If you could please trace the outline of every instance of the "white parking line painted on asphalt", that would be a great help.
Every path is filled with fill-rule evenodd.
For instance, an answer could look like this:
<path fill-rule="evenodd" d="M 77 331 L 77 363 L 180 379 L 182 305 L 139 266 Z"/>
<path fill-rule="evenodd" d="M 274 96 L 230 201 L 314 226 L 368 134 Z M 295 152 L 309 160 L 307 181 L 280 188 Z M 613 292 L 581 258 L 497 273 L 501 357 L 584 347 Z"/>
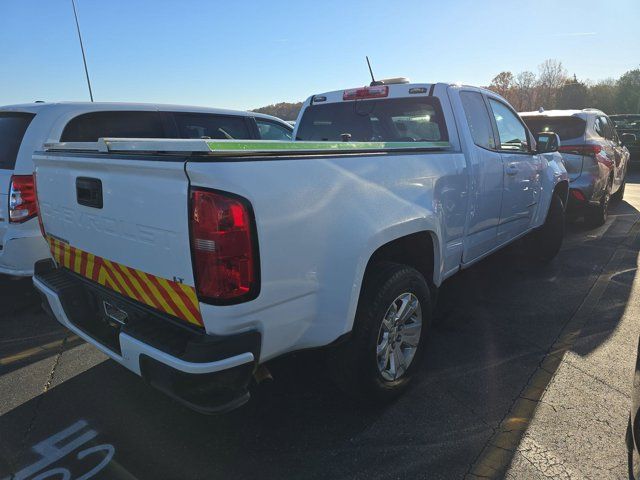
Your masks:
<path fill-rule="evenodd" d="M 1 480 L 42 480 L 53 477 L 63 480 L 71 480 L 71 469 L 64 467 L 58 467 L 45 470 L 53 464 L 77 450 L 98 436 L 98 431 L 89 428 L 87 421 L 79 420 L 67 428 L 49 437 L 33 446 L 32 450 L 41 456 L 41 459 L 25 467 L 13 475 Z M 105 443 L 85 448 L 77 452 L 75 459 L 81 460 L 90 455 L 96 455 L 97 464 L 92 468 L 74 480 L 86 480 L 92 478 L 109 464 L 115 453 L 115 446 Z M 102 459 L 97 455 L 102 453 Z"/>

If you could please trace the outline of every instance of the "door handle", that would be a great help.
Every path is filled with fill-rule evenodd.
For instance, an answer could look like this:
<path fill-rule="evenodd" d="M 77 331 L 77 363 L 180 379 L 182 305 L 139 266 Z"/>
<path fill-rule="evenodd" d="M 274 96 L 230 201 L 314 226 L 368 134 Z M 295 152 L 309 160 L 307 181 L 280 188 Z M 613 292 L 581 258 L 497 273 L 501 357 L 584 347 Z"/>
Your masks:
<path fill-rule="evenodd" d="M 84 177 L 76 177 L 76 187 L 77 203 L 81 205 L 101 209 L 103 208 L 103 200 L 102 183 L 100 179 Z"/>
<path fill-rule="evenodd" d="M 517 174 L 519 169 L 518 168 L 517 164 L 513 163 L 512 163 L 508 165 L 506 169 L 506 174 L 512 176 Z"/>

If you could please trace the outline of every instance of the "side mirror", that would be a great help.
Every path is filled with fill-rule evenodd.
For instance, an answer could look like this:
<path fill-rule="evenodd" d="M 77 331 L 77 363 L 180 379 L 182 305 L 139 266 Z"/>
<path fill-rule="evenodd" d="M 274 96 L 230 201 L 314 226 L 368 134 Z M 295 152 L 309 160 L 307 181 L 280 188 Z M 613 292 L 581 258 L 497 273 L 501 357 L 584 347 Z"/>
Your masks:
<path fill-rule="evenodd" d="M 620 138 L 622 144 L 624 145 L 628 145 L 632 143 L 635 143 L 636 139 L 637 139 L 635 134 L 629 133 L 623 133 Z"/>
<path fill-rule="evenodd" d="M 558 151 L 560 144 L 560 140 L 558 135 L 552 132 L 541 132 L 536 135 L 536 145 L 537 143 L 536 153 L 550 153 Z"/>

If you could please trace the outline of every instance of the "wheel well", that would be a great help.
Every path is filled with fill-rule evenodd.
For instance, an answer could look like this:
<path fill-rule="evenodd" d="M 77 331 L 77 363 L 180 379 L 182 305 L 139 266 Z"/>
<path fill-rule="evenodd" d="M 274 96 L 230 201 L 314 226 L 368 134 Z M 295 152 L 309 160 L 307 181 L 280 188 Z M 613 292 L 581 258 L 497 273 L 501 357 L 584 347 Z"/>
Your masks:
<path fill-rule="evenodd" d="M 434 257 L 434 247 L 433 238 L 430 232 L 424 231 L 401 237 L 381 246 L 372 254 L 367 265 L 364 276 L 365 280 L 373 265 L 383 262 L 393 262 L 410 266 L 414 268 L 422 274 L 429 285 L 433 287 Z"/>
<path fill-rule="evenodd" d="M 566 208 L 568 200 L 569 189 L 569 185 L 568 182 L 562 181 L 555 186 L 554 190 L 554 194 L 560 195 L 559 196 L 565 208 Z"/>

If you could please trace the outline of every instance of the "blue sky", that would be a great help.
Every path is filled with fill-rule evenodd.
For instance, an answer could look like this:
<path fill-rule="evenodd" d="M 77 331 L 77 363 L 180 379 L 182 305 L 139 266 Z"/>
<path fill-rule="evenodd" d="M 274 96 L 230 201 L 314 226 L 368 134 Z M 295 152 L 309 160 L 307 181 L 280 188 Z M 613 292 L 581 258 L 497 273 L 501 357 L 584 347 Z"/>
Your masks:
<path fill-rule="evenodd" d="M 369 54 L 377 77 L 408 76 L 414 81 L 455 81 L 484 86 L 501 70 L 533 70 L 546 58 L 556 58 L 581 79 L 597 80 L 617 76 L 640 65 L 640 0 L 482 0 L 338 1 L 224 0 L 77 0 L 78 11 L 96 101 L 133 101 L 175 103 L 247 109 L 281 101 L 297 101 L 319 92 L 363 85 L 369 81 L 364 56 Z M 88 96 L 70 0 L 0 0 L 0 105 L 32 101 L 87 100 Z"/>

